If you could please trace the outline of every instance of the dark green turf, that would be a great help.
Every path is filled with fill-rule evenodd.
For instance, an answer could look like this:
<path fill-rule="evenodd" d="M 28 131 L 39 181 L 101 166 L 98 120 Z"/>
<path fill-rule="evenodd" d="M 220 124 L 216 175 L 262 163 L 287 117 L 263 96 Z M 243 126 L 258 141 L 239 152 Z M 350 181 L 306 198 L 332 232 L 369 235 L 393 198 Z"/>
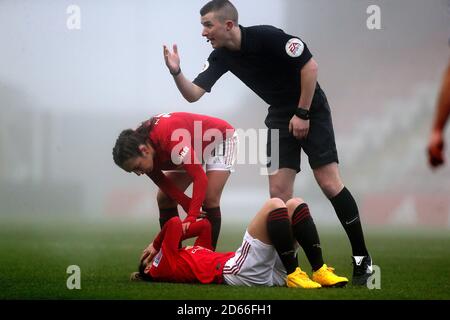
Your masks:
<path fill-rule="evenodd" d="M 381 269 L 381 290 L 371 290 L 349 286 L 341 289 L 304 290 L 284 288 L 249 288 L 218 285 L 196 285 L 149 283 L 133 283 L 128 281 L 129 274 L 136 268 L 139 256 L 143 248 L 151 239 L 150 220 L 139 223 L 132 219 L 118 223 L 107 223 L 87 220 L 83 222 L 46 218 L 20 219 L 2 217 L 0 221 L 0 299 L 210 299 L 228 299 L 232 300 L 249 299 L 450 299 L 450 233 L 446 230 L 367 230 L 366 236 L 374 261 Z M 336 268 L 338 274 L 351 277 L 350 246 L 343 231 L 320 230 L 323 250 L 326 262 Z M 233 251 L 240 245 L 245 225 L 223 225 L 218 251 Z M 78 265 L 81 269 L 81 290 L 68 290 L 66 286 L 66 268 L 70 265 Z M 302 254 L 299 263 L 309 272 L 309 267 Z"/>

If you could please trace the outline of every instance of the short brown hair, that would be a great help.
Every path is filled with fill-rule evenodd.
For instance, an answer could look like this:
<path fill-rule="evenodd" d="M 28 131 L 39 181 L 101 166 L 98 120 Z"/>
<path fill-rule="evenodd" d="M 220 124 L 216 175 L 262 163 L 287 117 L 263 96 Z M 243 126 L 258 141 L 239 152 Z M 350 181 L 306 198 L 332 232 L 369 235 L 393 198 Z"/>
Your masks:
<path fill-rule="evenodd" d="M 148 143 L 152 144 L 149 137 L 150 133 L 154 126 L 156 122 L 156 118 L 154 117 L 149 120 L 142 123 L 139 128 L 135 130 L 129 129 L 122 131 L 118 138 L 112 152 L 114 161 L 118 166 L 122 168 L 125 162 L 132 158 L 142 156 L 142 153 L 139 148 L 140 145 L 144 145 Z"/>
<path fill-rule="evenodd" d="M 226 0 L 212 0 L 202 7 L 200 11 L 201 17 L 211 12 L 217 13 L 217 17 L 222 23 L 226 20 L 232 20 L 237 26 L 238 22 L 238 12 L 236 8 L 230 1 Z"/>

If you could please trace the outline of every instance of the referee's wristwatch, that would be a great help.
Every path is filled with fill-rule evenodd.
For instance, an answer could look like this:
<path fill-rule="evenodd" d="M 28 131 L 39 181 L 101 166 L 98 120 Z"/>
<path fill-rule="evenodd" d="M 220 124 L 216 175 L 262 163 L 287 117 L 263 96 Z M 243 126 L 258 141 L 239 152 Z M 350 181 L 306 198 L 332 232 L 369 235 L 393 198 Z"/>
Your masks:
<path fill-rule="evenodd" d="M 307 109 L 301 108 L 297 108 L 295 114 L 298 117 L 303 120 L 309 120 L 310 118 L 310 111 Z"/>

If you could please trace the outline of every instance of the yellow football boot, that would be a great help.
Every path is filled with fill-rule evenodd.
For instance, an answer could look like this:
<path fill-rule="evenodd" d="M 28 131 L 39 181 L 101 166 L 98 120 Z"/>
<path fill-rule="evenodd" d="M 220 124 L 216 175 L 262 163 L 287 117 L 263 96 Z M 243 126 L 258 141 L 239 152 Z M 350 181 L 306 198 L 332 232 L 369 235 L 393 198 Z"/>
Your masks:
<path fill-rule="evenodd" d="M 314 272 L 313 271 L 312 280 L 320 284 L 324 287 L 341 287 L 345 286 L 348 282 L 348 279 L 344 277 L 339 276 L 334 273 L 335 269 L 324 264 L 321 268 Z"/>
<path fill-rule="evenodd" d="M 298 267 L 297 267 L 295 271 L 287 276 L 286 281 L 286 283 L 287 287 L 296 288 L 312 289 L 316 288 L 320 288 L 322 286 L 318 283 L 313 281 L 309 278 L 307 274 Z"/>

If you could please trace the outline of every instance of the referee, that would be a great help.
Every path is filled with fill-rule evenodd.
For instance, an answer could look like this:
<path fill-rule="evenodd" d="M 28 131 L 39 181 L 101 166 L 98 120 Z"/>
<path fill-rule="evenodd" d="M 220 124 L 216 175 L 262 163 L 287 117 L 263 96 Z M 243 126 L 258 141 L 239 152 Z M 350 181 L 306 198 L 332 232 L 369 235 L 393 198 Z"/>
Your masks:
<path fill-rule="evenodd" d="M 269 130 L 267 142 L 267 153 L 268 159 L 276 157 L 271 151 L 277 143 L 279 154 L 278 164 L 275 169 L 269 162 L 268 167 L 273 170 L 269 176 L 270 196 L 286 201 L 292 198 L 295 178 L 300 169 L 300 149 L 305 151 L 317 182 L 334 207 L 335 211 L 349 238 L 352 248 L 354 269 L 353 285 L 366 285 L 367 280 L 372 273 L 372 262 L 365 243 L 357 205 L 349 190 L 343 185 L 338 168 L 338 158 L 330 110 L 326 97 L 317 81 L 318 66 L 305 43 L 300 39 L 272 26 L 260 26 L 244 27 L 238 24 L 238 12 L 229 0 L 214 0 L 207 3 L 200 11 L 203 28 L 202 36 L 209 41 L 214 50 L 209 57 L 204 69 L 192 83 L 182 73 L 177 46 L 173 45 L 173 52 L 164 45 L 164 56 L 166 64 L 179 90 L 185 99 L 190 102 L 197 102 L 206 92 L 210 92 L 216 81 L 224 74 L 229 71 L 241 80 L 270 106 L 265 122 Z M 322 266 L 323 261 L 319 237 L 312 216 L 308 215 L 297 224 L 304 238 L 299 241 L 315 271 Z M 278 130 L 278 135 L 274 134 L 273 130 Z"/>

